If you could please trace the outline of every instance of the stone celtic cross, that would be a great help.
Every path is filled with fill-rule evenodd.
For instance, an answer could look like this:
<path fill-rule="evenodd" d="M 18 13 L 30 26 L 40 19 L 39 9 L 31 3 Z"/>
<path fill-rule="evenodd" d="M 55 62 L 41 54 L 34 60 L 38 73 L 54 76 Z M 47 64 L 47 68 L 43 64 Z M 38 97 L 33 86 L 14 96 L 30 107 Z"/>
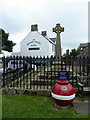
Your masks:
<path fill-rule="evenodd" d="M 55 53 L 56 58 L 59 58 L 57 57 L 61 58 L 61 46 L 60 33 L 63 32 L 64 32 L 64 27 L 61 27 L 60 24 L 56 24 L 56 26 L 57 27 L 53 28 L 53 33 L 54 31 L 57 35 L 56 40 Z"/>

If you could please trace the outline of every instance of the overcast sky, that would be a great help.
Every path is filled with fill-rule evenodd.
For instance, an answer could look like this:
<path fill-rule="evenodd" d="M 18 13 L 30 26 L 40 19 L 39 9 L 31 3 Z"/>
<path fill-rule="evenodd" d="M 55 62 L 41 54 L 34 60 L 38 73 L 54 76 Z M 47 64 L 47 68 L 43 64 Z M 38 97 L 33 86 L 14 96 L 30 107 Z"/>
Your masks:
<path fill-rule="evenodd" d="M 0 0 L 0 20 L 3 19 L 0 22 L 0 28 L 2 28 L 7 32 L 10 34 L 9 39 L 18 44 L 14 47 L 14 51 L 19 51 L 20 46 L 19 45 L 20 43 L 24 38 L 31 30 L 31 25 L 34 24 L 38 24 L 38 30 L 41 34 L 41 31 L 46 30 L 48 34 L 48 37 L 56 37 L 56 34 L 52 32 L 52 28 L 55 27 L 56 24 L 58 23 L 62 24 L 60 25 L 65 28 L 65 31 L 61 33 L 61 38 L 62 48 L 63 52 L 67 49 L 77 48 L 79 44 L 84 42 L 84 43 L 88 42 L 88 0 Z"/>

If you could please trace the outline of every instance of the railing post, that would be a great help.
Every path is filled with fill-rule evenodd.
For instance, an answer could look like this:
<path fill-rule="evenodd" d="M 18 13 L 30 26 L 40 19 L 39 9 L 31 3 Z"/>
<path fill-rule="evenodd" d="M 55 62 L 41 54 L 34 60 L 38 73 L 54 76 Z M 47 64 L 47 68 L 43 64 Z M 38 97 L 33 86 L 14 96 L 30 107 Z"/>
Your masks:
<path fill-rule="evenodd" d="M 47 65 L 46 70 L 47 68 L 46 73 L 47 73 L 45 77 L 46 77 L 47 81 L 47 90 L 49 85 L 48 84 L 49 82 L 48 75 L 49 71 L 48 73 L 49 69 L 48 67 L 49 65 L 49 57 L 47 55 L 46 62 L 47 60 L 47 64 L 46 67 Z"/>
<path fill-rule="evenodd" d="M 30 85 L 30 89 L 32 89 L 32 76 L 31 78 L 32 74 L 31 76 L 32 72 L 32 57 L 31 56 L 27 59 L 29 59 L 30 66 L 29 73 L 30 79 L 29 83 Z"/>
<path fill-rule="evenodd" d="M 6 61 L 5 55 L 2 59 L 3 67 L 2 80 L 3 86 L 1 87 L 5 87 L 5 80 L 6 82 L 5 75 L 5 59 Z"/>
<path fill-rule="evenodd" d="M 71 64 L 72 72 L 71 70 L 72 76 L 72 86 L 73 84 L 73 78 L 74 66 L 74 59 L 75 58 L 71 57 Z"/>
<path fill-rule="evenodd" d="M 23 82 L 22 83 L 24 89 L 25 87 L 25 75 L 24 64 L 25 56 L 23 56 Z"/>
<path fill-rule="evenodd" d="M 19 75 L 20 79 L 20 88 L 22 88 L 22 79 L 21 81 L 22 73 L 22 65 L 21 67 L 22 63 L 22 57 L 21 56 L 19 57 L 20 63 L 20 75 L 19 73 L 20 77 Z"/>
<path fill-rule="evenodd" d="M 43 63 L 44 69 L 44 84 L 45 82 L 44 86 L 44 90 L 45 88 L 46 83 L 45 74 L 45 67 L 46 65 L 45 60 L 45 56 L 43 57 L 44 63 L 43 61 L 44 65 Z"/>
<path fill-rule="evenodd" d="M 25 59 L 25 66 L 26 72 L 25 70 L 26 76 L 26 87 L 28 90 L 28 56 L 26 56 Z"/>
<path fill-rule="evenodd" d="M 50 64 L 51 70 L 50 69 L 51 73 L 51 78 L 50 76 L 51 80 L 50 78 L 51 82 L 50 83 L 52 89 L 52 79 L 53 81 L 52 77 L 54 77 L 52 73 L 53 73 L 53 68 L 52 70 L 53 61 L 52 63 L 53 59 L 53 56 L 51 56 L 50 60 L 51 62 L 51 66 Z"/>
<path fill-rule="evenodd" d="M 87 76 L 90 76 L 90 58 L 88 56 L 87 59 Z"/>

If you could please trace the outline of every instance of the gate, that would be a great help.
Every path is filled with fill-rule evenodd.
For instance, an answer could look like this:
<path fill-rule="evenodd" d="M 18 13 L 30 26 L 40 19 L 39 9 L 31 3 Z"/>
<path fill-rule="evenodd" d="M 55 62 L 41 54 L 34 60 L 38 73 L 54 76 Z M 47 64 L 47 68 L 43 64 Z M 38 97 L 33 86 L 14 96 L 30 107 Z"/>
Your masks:
<path fill-rule="evenodd" d="M 69 80 L 72 85 L 77 89 L 77 84 L 78 76 L 88 76 L 89 72 L 90 72 L 89 63 L 90 59 L 87 57 L 86 59 L 85 57 L 81 58 L 82 57 L 76 58 L 65 58 L 57 59 L 54 57 L 48 58 L 50 57 L 39 57 L 41 58 L 35 57 L 29 57 L 13 56 L 5 58 L 5 57 L 2 58 L 3 62 L 3 66 L 2 81 L 2 87 L 6 87 L 4 86 L 16 88 L 35 89 L 51 89 L 53 85 L 54 85 L 56 80 L 58 80 L 58 71 L 68 71 L 69 75 Z"/>

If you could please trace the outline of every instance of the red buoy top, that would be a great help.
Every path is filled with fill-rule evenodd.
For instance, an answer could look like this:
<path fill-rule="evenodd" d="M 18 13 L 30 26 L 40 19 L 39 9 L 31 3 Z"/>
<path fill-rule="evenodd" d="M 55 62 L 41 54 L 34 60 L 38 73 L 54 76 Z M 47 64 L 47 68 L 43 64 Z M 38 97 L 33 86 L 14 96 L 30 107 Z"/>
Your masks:
<path fill-rule="evenodd" d="M 67 96 L 75 94 L 75 90 L 72 86 L 68 80 L 57 80 L 55 85 L 53 86 L 52 91 L 54 94 L 58 95 Z M 67 88 L 63 90 L 62 91 L 63 88 Z"/>
<path fill-rule="evenodd" d="M 68 84 L 71 83 L 67 80 L 59 80 L 55 82 L 59 84 L 65 84 L 63 85 Z"/>

